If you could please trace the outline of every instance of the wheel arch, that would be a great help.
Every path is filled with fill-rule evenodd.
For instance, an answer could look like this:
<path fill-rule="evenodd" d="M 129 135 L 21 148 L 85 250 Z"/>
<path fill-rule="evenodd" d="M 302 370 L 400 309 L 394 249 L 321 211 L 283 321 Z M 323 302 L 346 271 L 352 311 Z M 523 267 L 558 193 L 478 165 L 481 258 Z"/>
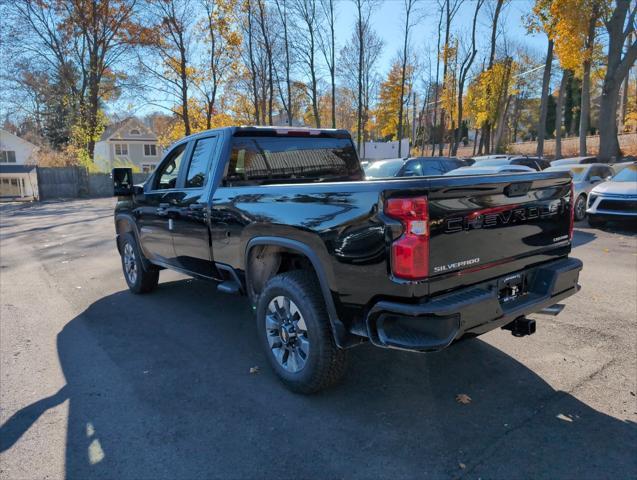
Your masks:
<path fill-rule="evenodd" d="M 330 289 L 328 275 L 317 253 L 308 245 L 300 241 L 281 237 L 269 236 L 265 237 L 255 237 L 248 242 L 245 249 L 245 279 L 246 291 L 252 303 L 257 299 L 253 295 L 253 287 L 254 277 L 259 274 L 254 268 L 250 260 L 255 247 L 270 247 L 273 254 L 280 258 L 272 260 L 262 273 L 261 283 L 264 284 L 266 280 L 279 273 L 280 269 L 281 254 L 290 253 L 305 258 L 316 275 L 325 302 L 333 337 L 337 347 L 345 348 L 348 334 L 343 323 L 339 318 L 334 300 Z"/>

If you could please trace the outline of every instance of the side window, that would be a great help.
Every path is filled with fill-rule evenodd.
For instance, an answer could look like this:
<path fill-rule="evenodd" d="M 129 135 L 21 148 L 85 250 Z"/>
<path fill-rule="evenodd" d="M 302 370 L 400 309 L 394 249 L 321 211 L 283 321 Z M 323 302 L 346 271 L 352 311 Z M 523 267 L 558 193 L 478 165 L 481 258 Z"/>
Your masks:
<path fill-rule="evenodd" d="M 602 175 L 600 176 L 604 179 L 606 179 L 609 177 L 615 176 L 614 175 L 614 171 L 612 168 L 608 167 L 604 167 L 602 170 Z"/>
<path fill-rule="evenodd" d="M 422 169 L 419 161 L 408 161 L 403 169 L 402 176 L 408 177 L 409 176 L 423 176 Z"/>
<path fill-rule="evenodd" d="M 184 143 L 175 148 L 167 157 L 161 165 L 158 170 L 154 180 L 154 189 L 160 190 L 163 189 L 170 189 L 175 188 L 181 163 L 186 149 L 187 143 Z"/>
<path fill-rule="evenodd" d="M 189 166 L 185 186 L 185 188 L 200 188 L 204 186 L 208 175 L 209 164 L 214 152 L 217 140 L 217 137 L 210 137 L 197 140 L 195 146 Z"/>
<path fill-rule="evenodd" d="M 439 175 L 443 174 L 440 160 L 435 159 L 422 160 L 423 175 L 429 176 L 430 175 Z"/>

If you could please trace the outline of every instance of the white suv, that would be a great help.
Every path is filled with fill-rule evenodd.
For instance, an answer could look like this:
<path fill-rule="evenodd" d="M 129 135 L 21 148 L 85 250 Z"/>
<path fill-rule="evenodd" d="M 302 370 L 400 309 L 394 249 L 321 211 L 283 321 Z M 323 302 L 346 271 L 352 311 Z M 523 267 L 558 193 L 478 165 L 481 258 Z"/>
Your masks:
<path fill-rule="evenodd" d="M 623 169 L 609 181 L 601 184 L 592 189 L 588 198 L 588 206 L 587 211 L 589 224 L 593 227 L 599 227 L 604 225 L 607 221 L 616 220 L 627 220 L 637 224 L 637 161 L 631 165 Z"/>

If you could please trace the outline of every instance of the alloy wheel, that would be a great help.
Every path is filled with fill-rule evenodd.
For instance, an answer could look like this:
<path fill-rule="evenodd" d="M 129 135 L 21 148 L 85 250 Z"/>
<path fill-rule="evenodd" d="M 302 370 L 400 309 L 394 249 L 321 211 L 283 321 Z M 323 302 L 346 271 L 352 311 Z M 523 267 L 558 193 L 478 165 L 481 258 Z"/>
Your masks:
<path fill-rule="evenodd" d="M 126 243 L 124 247 L 124 267 L 125 273 L 128 279 L 131 284 L 135 284 L 137 279 L 137 265 L 135 257 L 135 253 L 133 247 L 130 243 Z"/>
<path fill-rule="evenodd" d="M 306 323 L 296 304 L 286 296 L 277 296 L 269 302 L 265 320 L 265 325 L 268 342 L 273 355 L 279 365 L 289 372 L 296 373 L 303 369 L 308 359 L 310 347 Z"/>

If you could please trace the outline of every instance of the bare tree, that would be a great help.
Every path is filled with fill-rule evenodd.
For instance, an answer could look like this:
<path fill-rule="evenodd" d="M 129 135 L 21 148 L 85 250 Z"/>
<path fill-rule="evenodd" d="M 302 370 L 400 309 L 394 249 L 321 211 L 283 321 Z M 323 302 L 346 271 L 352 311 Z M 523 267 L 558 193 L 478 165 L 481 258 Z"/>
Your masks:
<path fill-rule="evenodd" d="M 405 20 L 403 34 L 403 47 L 400 58 L 401 64 L 401 82 L 399 104 L 397 124 L 398 156 L 402 156 L 401 148 L 402 144 L 404 117 L 403 119 L 405 99 L 405 88 L 409 51 L 409 43 L 410 33 L 417 20 L 416 15 L 418 14 L 415 10 L 418 0 L 403 0 Z"/>
<path fill-rule="evenodd" d="M 368 21 L 363 28 L 363 48 L 359 49 L 358 38 L 359 31 L 353 32 L 352 38 L 341 50 L 338 63 L 340 75 L 344 84 L 354 93 L 356 108 L 356 119 L 357 129 L 360 120 L 360 139 L 357 134 L 359 154 L 364 159 L 364 143 L 367 138 L 366 129 L 370 110 L 379 82 L 376 66 L 383 48 L 383 43 L 379 36 L 373 30 Z M 361 51 L 363 52 L 362 63 L 362 69 L 357 66 Z M 359 71 L 361 75 L 359 79 L 358 75 Z"/>
<path fill-rule="evenodd" d="M 250 84 L 252 96 L 252 100 L 254 109 L 255 122 L 257 125 L 261 124 L 260 107 L 260 101 L 258 85 L 258 69 L 257 67 L 255 47 L 256 37 L 254 23 L 254 13 L 251 0 L 246 0 L 245 2 L 246 8 L 244 30 L 244 38 L 247 38 L 248 50 L 247 54 L 248 58 L 247 64 L 249 69 Z"/>
<path fill-rule="evenodd" d="M 504 4 L 504 0 L 496 0 L 496 2 L 492 17 L 490 44 L 490 50 L 488 66 L 489 71 L 493 67 L 495 60 L 497 40 L 497 32 L 499 17 L 502 11 Z M 478 154 L 481 154 L 484 148 L 488 154 L 491 150 L 491 129 L 492 127 L 488 121 L 482 127 L 480 143 L 478 150 Z"/>
<path fill-rule="evenodd" d="M 555 159 L 560 159 L 562 155 L 561 147 L 563 112 L 564 96 L 569 83 L 569 79 L 572 74 L 572 72 L 568 70 L 563 70 L 559 89 L 558 98 L 556 104 L 555 127 Z"/>
<path fill-rule="evenodd" d="M 316 127 L 321 127 L 319 107 L 318 71 L 317 52 L 319 41 L 320 17 L 317 12 L 317 6 L 315 0 L 294 0 L 293 9 L 298 22 L 295 41 L 299 55 L 307 70 L 309 77 L 309 95 Z"/>
<path fill-rule="evenodd" d="M 150 14 L 149 21 L 153 24 L 150 46 L 151 50 L 157 55 L 159 63 L 153 58 L 149 60 L 144 53 L 140 53 L 138 61 L 150 78 L 154 78 L 155 82 L 151 84 L 152 88 L 163 94 L 173 96 L 177 99 L 180 109 L 174 112 L 182 119 L 185 135 L 190 135 L 192 131 L 190 113 L 190 90 L 193 83 L 192 47 L 194 34 L 195 19 L 191 0 L 156 0 L 148 3 L 147 7 Z"/>
<path fill-rule="evenodd" d="M 114 82 L 108 77 L 108 71 L 112 72 L 132 43 L 129 33 L 133 30 L 132 15 L 136 0 L 93 0 L 89 2 L 77 0 L 58 2 L 47 0 L 16 0 L 12 5 L 20 26 L 26 28 L 23 32 L 16 31 L 20 47 L 28 54 L 38 58 L 46 65 L 45 69 L 53 72 L 61 81 L 65 82 L 76 105 L 74 122 L 84 131 L 86 152 L 93 159 L 95 142 L 102 129 L 99 114 L 102 100 L 114 92 Z"/>
<path fill-rule="evenodd" d="M 206 107 L 206 128 L 210 129 L 212 125 L 212 117 L 215 112 L 218 93 L 223 82 L 227 80 L 238 54 L 237 45 L 230 40 L 231 32 L 228 26 L 235 22 L 234 16 L 226 10 L 220 8 L 219 0 L 201 0 L 205 13 L 205 32 L 204 39 L 207 45 L 207 58 L 203 69 L 206 73 L 199 88 L 204 99 Z M 236 5 L 232 2 L 227 6 L 231 10 Z"/>
<path fill-rule="evenodd" d="M 280 82 L 278 82 L 278 89 L 280 93 L 282 104 L 287 116 L 288 125 L 293 125 L 294 114 L 292 96 L 292 91 L 291 72 L 292 64 L 290 52 L 288 17 L 288 0 L 275 0 L 276 5 L 279 16 L 280 24 L 282 28 L 284 56 L 283 57 L 283 67 L 285 74 L 285 96 L 280 88 Z"/>
<path fill-rule="evenodd" d="M 256 18 L 262 37 L 265 55 L 265 59 L 267 66 L 267 91 L 265 96 L 267 96 L 267 104 L 268 124 L 272 126 L 273 122 L 274 76 L 273 73 L 273 41 L 270 30 L 270 17 L 264 0 L 257 0 L 258 14 Z"/>
<path fill-rule="evenodd" d="M 364 69 L 366 54 L 365 50 L 368 39 L 369 32 L 371 31 L 369 22 L 372 10 L 376 3 L 376 0 L 352 0 L 356 8 L 356 17 L 355 24 L 357 55 L 357 63 L 358 67 L 356 72 L 357 84 L 357 148 L 360 155 L 361 149 L 361 140 L 363 136 L 363 111 L 364 113 L 363 98 L 364 93 L 363 89 L 365 72 Z M 382 49 L 382 41 L 380 44 Z"/>
<path fill-rule="evenodd" d="M 551 70 L 553 58 L 553 39 L 549 38 L 548 43 L 546 59 L 544 68 L 542 85 L 540 109 L 539 119 L 537 128 L 538 132 L 536 153 L 539 157 L 543 156 L 544 146 L 544 140 L 546 132 L 546 124 L 548 108 L 548 99 L 551 76 Z"/>
<path fill-rule="evenodd" d="M 460 7 L 464 0 L 444 0 L 445 20 L 445 40 L 443 52 L 443 73 L 442 80 L 444 88 L 446 82 L 449 64 L 451 24 Z M 441 132 L 439 147 L 439 155 L 442 156 L 444 143 L 445 117 L 446 113 L 442 107 L 440 120 Z"/>
<path fill-rule="evenodd" d="M 583 67 L 582 86 L 580 110 L 579 141 L 579 153 L 582 157 L 587 154 L 587 150 L 586 137 L 587 137 L 590 123 L 590 81 L 593 51 L 595 40 L 597 23 L 599 19 L 601 5 L 599 1 L 594 1 L 591 15 L 588 22 L 588 26 L 585 44 L 585 49 Z"/>
<path fill-rule="evenodd" d="M 617 0 L 615 9 L 609 19 L 604 22 L 608 33 L 608 62 L 603 84 L 599 118 L 600 144 L 598 158 L 607 160 L 620 155 L 619 142 L 617 136 L 617 112 L 618 100 L 621 83 L 628 75 L 629 70 L 634 64 L 637 59 L 637 39 L 628 44 L 626 50 L 622 53 L 622 48 L 626 40 L 635 30 L 635 17 L 637 13 L 637 6 L 633 3 L 631 7 L 630 0 Z"/>
<path fill-rule="evenodd" d="M 470 70 L 477 54 L 476 41 L 476 25 L 479 12 L 485 0 L 477 0 L 472 22 L 471 41 L 471 47 L 465 56 L 461 64 L 458 81 L 458 91 L 457 100 L 458 104 L 457 109 L 457 123 L 458 129 L 456 132 L 453 144 L 452 154 L 453 156 L 457 155 L 457 151 L 461 136 L 462 128 L 464 87 L 468 73 Z"/>
<path fill-rule="evenodd" d="M 435 155 L 435 150 L 436 146 L 435 142 L 437 133 L 436 128 L 440 88 L 439 80 L 440 68 L 440 47 L 442 31 L 442 25 L 444 10 L 444 3 L 439 3 L 439 12 L 440 12 L 437 32 L 438 32 L 437 40 L 436 59 L 436 73 L 434 87 L 434 106 L 432 124 L 431 146 L 432 146 L 431 156 Z"/>
<path fill-rule="evenodd" d="M 324 16 L 326 20 L 327 32 L 322 34 L 323 30 L 319 30 L 320 49 L 323 53 L 326 65 L 330 75 L 331 97 L 331 124 L 332 128 L 336 128 L 336 80 L 335 82 L 336 68 L 335 57 L 336 53 L 335 30 L 335 0 L 321 0 L 321 4 Z"/>

